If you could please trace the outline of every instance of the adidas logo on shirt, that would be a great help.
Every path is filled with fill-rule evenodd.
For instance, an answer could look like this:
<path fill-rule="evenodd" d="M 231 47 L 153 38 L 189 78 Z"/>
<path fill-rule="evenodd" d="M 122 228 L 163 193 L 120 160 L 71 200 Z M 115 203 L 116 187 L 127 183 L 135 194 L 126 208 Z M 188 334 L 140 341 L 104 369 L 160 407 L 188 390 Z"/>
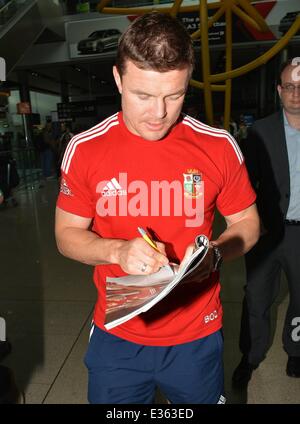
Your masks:
<path fill-rule="evenodd" d="M 127 190 L 122 188 L 116 178 L 114 177 L 106 184 L 102 191 L 102 196 L 105 197 L 127 196 Z"/>

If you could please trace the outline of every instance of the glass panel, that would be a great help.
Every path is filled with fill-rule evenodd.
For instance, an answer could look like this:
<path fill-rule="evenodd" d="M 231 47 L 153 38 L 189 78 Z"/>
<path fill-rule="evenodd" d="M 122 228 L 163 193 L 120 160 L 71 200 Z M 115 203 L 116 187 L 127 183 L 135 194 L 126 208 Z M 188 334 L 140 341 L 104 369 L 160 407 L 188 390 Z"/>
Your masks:
<path fill-rule="evenodd" d="M 10 21 L 10 19 L 14 17 L 17 11 L 21 9 L 23 6 L 27 6 L 28 4 L 32 3 L 32 0 L 0 0 L 0 28 L 8 22 Z"/>

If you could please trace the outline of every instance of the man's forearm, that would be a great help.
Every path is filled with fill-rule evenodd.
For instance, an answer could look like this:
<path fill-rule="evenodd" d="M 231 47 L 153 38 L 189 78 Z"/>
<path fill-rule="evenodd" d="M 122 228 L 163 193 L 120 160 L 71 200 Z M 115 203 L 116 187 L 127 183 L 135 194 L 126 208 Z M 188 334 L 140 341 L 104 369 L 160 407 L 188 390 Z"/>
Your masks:
<path fill-rule="evenodd" d="M 85 229 L 68 227 L 64 229 L 60 234 L 56 236 L 58 249 L 60 253 L 67 257 L 89 265 L 94 265 L 112 263 L 117 263 L 117 253 L 118 249 L 124 241 L 116 239 L 105 239 L 100 237 L 91 231 Z"/>
<path fill-rule="evenodd" d="M 215 244 L 221 249 L 222 256 L 225 261 L 229 260 L 234 259 L 245 254 L 254 246 L 257 241 L 259 237 L 259 225 L 257 219 L 247 218 L 231 225 L 215 240 Z"/>

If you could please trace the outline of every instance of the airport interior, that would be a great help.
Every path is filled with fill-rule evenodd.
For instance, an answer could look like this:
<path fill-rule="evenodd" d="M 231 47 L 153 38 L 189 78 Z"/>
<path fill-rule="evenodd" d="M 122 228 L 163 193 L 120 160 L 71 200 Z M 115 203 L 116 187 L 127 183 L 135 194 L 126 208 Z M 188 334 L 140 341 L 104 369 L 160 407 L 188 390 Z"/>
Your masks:
<path fill-rule="evenodd" d="M 130 21 L 130 17 L 147 8 L 163 8 L 177 6 L 177 14 L 191 34 L 199 29 L 199 3 L 208 4 L 208 16 L 212 16 L 211 1 L 118 0 L 113 1 L 45 0 L 0 0 L 0 188 L 3 202 L 0 206 L 0 365 L 9 369 L 18 393 L 12 402 L 5 397 L 5 381 L 0 382 L 0 403 L 39 404 L 87 404 L 87 372 L 83 360 L 87 347 L 96 294 L 92 278 L 93 267 L 63 257 L 57 250 L 54 233 L 54 221 L 56 201 L 59 191 L 59 172 L 55 163 L 46 157 L 43 142 L 45 128 L 50 122 L 53 139 L 61 141 L 66 132 L 69 138 L 90 128 L 120 110 L 120 97 L 112 75 L 118 39 Z M 243 68 L 238 74 L 222 80 L 225 88 L 207 91 L 195 83 L 190 85 L 184 102 L 183 111 L 207 124 L 230 131 L 240 145 L 247 140 L 247 132 L 256 120 L 271 114 L 281 108 L 276 85 L 281 63 L 291 58 L 300 58 L 300 0 L 253 1 L 241 0 L 241 7 L 246 3 L 262 14 L 269 30 L 252 29 L 250 19 L 245 23 L 245 11 L 232 20 L 232 42 L 226 40 L 226 20 L 214 21 L 206 33 L 209 50 L 196 37 L 194 43 L 196 62 L 192 77 L 194 81 L 207 82 L 208 76 Z M 221 273 L 221 298 L 223 306 L 225 393 L 228 404 L 300 404 L 300 379 L 286 376 L 287 355 L 282 347 L 282 333 L 289 297 L 286 275 L 282 274 L 280 293 L 272 307 L 272 338 L 266 359 L 255 369 L 246 389 L 232 386 L 232 375 L 241 358 L 239 339 L 242 304 L 246 280 L 244 257 L 222 264 Z M 214 224 L 215 235 L 220 234 L 225 227 L 224 219 L 217 213 Z M 156 403 L 167 403 L 162 392 L 157 391 Z M 231 69 L 227 67 L 228 51 L 232 57 Z M 209 64 L 203 65 L 203 57 L 209 57 Z M 212 109 L 207 103 L 212 97 Z M 120 13 L 126 7 L 127 13 Z"/>

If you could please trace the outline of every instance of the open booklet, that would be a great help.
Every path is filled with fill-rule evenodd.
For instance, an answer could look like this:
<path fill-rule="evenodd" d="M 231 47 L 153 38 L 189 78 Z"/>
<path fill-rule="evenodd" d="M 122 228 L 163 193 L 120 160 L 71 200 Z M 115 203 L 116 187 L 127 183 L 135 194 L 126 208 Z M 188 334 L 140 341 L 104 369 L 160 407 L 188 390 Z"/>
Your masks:
<path fill-rule="evenodd" d="M 127 321 L 140 313 L 145 312 L 151 308 L 168 294 L 177 284 L 181 282 L 197 268 L 207 254 L 209 245 L 209 241 L 207 237 L 203 235 L 198 235 L 195 241 L 195 251 L 182 265 L 179 272 L 179 265 L 170 264 L 161 268 L 158 272 L 148 275 L 129 275 L 122 277 L 115 278 L 107 277 L 106 282 L 106 313 L 104 327 L 109 330 Z"/>

